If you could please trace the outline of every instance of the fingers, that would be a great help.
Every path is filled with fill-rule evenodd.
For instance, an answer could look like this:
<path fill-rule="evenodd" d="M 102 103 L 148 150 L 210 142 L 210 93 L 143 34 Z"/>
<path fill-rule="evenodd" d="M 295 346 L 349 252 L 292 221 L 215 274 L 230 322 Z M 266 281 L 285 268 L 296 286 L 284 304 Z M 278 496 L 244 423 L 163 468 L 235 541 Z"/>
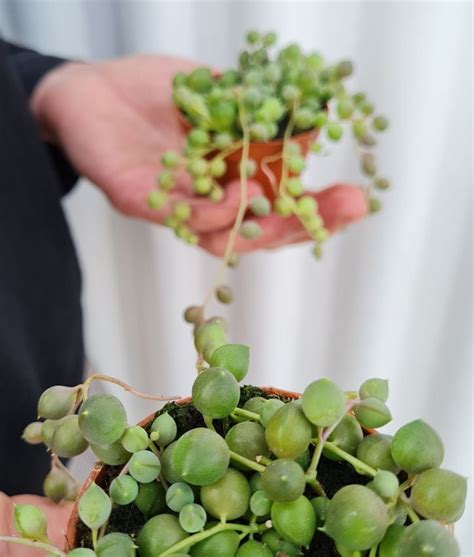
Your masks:
<path fill-rule="evenodd" d="M 204 233 L 221 230 L 231 226 L 234 221 L 235 221 L 240 203 L 241 192 L 240 191 L 240 181 L 236 180 L 231 182 L 225 186 L 224 191 L 225 197 L 220 203 L 214 203 L 206 199 L 196 199 L 192 201 L 192 215 L 190 219 L 187 223 L 192 230 L 198 233 Z M 262 195 L 262 190 L 259 184 L 250 181 L 248 184 L 248 195 L 249 199 Z"/>
<path fill-rule="evenodd" d="M 337 184 L 317 193 L 313 194 L 319 204 L 319 211 L 326 226 L 330 232 L 335 232 L 345 226 L 361 219 L 367 214 L 367 205 L 364 193 L 359 187 L 349 185 Z M 254 220 L 260 224 L 262 232 L 257 239 L 250 240 L 237 236 L 235 248 L 236 253 L 244 253 L 260 249 L 272 249 L 284 245 L 306 241 L 310 239 L 297 217 L 284 218 L 274 215 Z M 200 239 L 200 245 L 209 252 L 220 257 L 222 256 L 225 250 L 230 229 L 215 233 L 203 234 Z"/>

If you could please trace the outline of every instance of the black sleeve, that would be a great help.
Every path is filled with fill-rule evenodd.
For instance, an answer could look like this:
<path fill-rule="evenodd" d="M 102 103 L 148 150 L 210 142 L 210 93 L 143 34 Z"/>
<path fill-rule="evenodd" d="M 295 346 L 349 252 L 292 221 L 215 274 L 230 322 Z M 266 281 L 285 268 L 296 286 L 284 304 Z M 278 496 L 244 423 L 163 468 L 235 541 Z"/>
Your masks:
<path fill-rule="evenodd" d="M 10 65 L 17 76 L 27 96 L 29 97 L 37 84 L 44 74 L 65 62 L 66 60 L 55 56 L 43 55 L 33 50 L 12 43 L 4 42 L 7 58 Z M 62 151 L 54 145 L 47 144 L 51 159 L 57 173 L 64 194 L 71 190 L 78 178 L 77 173 L 67 160 Z"/>

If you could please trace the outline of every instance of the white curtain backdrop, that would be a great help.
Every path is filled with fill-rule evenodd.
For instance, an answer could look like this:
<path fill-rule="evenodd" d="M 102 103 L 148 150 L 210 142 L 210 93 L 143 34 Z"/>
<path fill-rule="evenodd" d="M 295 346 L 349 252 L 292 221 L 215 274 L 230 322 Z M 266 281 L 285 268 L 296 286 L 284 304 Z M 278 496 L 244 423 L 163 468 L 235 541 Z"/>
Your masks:
<path fill-rule="evenodd" d="M 57 0 L 0 0 L 0 26 L 5 36 L 49 52 L 77 58 L 96 59 L 141 52 L 169 53 L 194 58 L 215 66 L 232 65 L 247 28 L 276 29 L 283 42 L 298 40 L 304 47 L 321 49 L 329 59 L 349 57 L 357 63 L 353 86 L 366 91 L 391 121 L 391 128 L 380 141 L 380 164 L 395 186 L 384 198 L 384 211 L 331 240 L 322 263 L 314 262 L 305 246 L 247 256 L 229 278 L 236 291 L 236 302 L 228 312 L 232 339 L 252 346 L 251 382 L 298 390 L 313 379 L 325 375 L 352 389 L 368 376 L 389 377 L 394 425 L 422 416 L 440 432 L 446 442 L 446 466 L 470 477 L 472 469 L 472 317 L 471 268 L 472 246 L 471 211 L 472 171 L 472 5 L 467 2 L 254 2 Z M 212 283 L 219 261 L 177 242 L 167 230 L 121 217 L 110 208 L 101 194 L 91 185 L 83 182 L 64 202 L 82 260 L 87 349 L 92 365 L 100 372 L 113 374 L 148 392 L 188 394 L 195 369 L 190 329 L 180 319 L 184 307 L 200 301 Z M 313 160 L 304 178 L 315 189 L 335 181 L 357 182 L 359 177 L 351 146 L 346 142 L 342 148 L 332 147 L 332 156 Z M 472 556 L 472 496 L 458 530 L 465 556 Z M 153 406 L 123 395 L 133 420 L 145 415 Z"/>

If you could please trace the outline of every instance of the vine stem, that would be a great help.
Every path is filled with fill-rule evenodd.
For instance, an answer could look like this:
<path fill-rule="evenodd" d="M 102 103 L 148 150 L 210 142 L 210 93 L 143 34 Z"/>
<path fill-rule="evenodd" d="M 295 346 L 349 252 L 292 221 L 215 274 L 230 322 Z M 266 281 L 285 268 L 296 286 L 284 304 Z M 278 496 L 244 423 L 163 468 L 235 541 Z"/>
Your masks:
<path fill-rule="evenodd" d="M 66 553 L 52 544 L 45 543 L 39 541 L 26 539 L 13 536 L 0 536 L 0 542 L 11 543 L 28 546 L 36 549 L 46 551 L 51 553 L 60 557 L 66 557 Z"/>
<path fill-rule="evenodd" d="M 418 515 L 413 508 L 412 508 L 408 499 L 403 493 L 402 495 L 400 495 L 399 499 L 406 511 L 412 522 L 412 523 L 416 523 L 421 521 Z"/>
<path fill-rule="evenodd" d="M 221 284 L 223 277 L 228 266 L 233 252 L 237 235 L 244 219 L 248 204 L 248 189 L 247 166 L 249 158 L 250 139 L 246 115 L 242 100 L 239 96 L 239 114 L 243 132 L 242 151 L 242 155 L 240 163 L 240 202 L 235 222 L 230 233 L 226 247 L 222 264 L 218 271 L 215 284 L 213 288 L 208 294 L 204 303 L 204 308 L 208 305 L 217 286 Z"/>
<path fill-rule="evenodd" d="M 243 417 L 247 418 L 254 421 L 260 421 L 260 414 L 256 413 L 237 407 L 233 410 L 232 414 Z"/>
<path fill-rule="evenodd" d="M 366 464 L 352 455 L 343 450 L 338 447 L 332 442 L 326 441 L 323 446 L 329 450 L 342 458 L 350 464 L 357 470 L 362 470 L 374 478 L 378 471 Z"/>
<path fill-rule="evenodd" d="M 240 463 L 245 465 L 250 468 L 258 472 L 263 473 L 266 469 L 267 468 L 263 465 L 246 458 L 233 451 L 230 451 L 230 456 L 232 460 Z"/>
<path fill-rule="evenodd" d="M 232 530 L 241 532 L 245 535 L 262 532 L 271 527 L 268 521 L 261 525 L 247 526 L 241 524 L 231 523 L 220 523 L 209 529 L 186 538 L 183 540 L 175 544 L 158 555 L 157 557 L 166 557 L 172 555 L 190 547 L 201 541 L 210 537 L 220 532 Z"/>
<path fill-rule="evenodd" d="M 150 395 L 136 390 L 126 383 L 120 380 L 113 377 L 107 375 L 97 374 L 94 373 L 93 375 L 89 376 L 87 380 L 83 383 L 82 387 L 83 387 L 84 398 L 86 398 L 90 386 L 92 382 L 97 380 L 111 383 L 119 386 L 126 391 L 131 393 L 139 397 L 147 400 L 160 401 L 173 401 L 182 397 L 178 396 L 172 396 Z"/>
<path fill-rule="evenodd" d="M 317 467 L 319 463 L 321 457 L 325 442 L 323 436 L 323 429 L 320 427 L 318 427 L 318 441 L 315 449 L 313 455 L 310 465 L 307 470 L 306 473 L 307 480 L 315 480 L 317 476 Z"/>

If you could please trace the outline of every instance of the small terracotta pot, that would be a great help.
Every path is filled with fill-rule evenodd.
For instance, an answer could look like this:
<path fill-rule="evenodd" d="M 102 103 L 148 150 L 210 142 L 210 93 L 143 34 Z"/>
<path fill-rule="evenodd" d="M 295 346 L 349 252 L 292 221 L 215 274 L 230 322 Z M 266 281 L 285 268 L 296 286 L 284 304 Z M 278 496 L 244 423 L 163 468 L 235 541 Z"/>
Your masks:
<path fill-rule="evenodd" d="M 71 515 L 68 522 L 66 536 L 66 545 L 65 550 L 66 552 L 76 548 L 76 540 L 77 524 L 79 520 L 78 509 L 78 503 L 79 499 L 82 495 L 93 482 L 100 486 L 106 477 L 108 466 L 98 462 L 94 467 L 82 486 L 75 501 Z M 270 395 L 277 395 L 287 397 L 293 399 L 301 398 L 300 394 L 271 387 L 262 387 L 263 391 Z M 152 413 L 137 424 L 143 427 L 147 426 L 155 419 L 155 413 Z M 191 402 L 191 397 L 186 397 L 176 401 L 176 403 L 182 405 Z"/>
<path fill-rule="evenodd" d="M 283 139 L 275 139 L 268 142 L 251 142 L 249 150 L 249 158 L 255 161 L 257 165 L 257 171 L 251 178 L 261 185 L 267 198 L 272 202 L 277 196 L 277 192 L 275 186 L 270 177 L 274 174 L 276 185 L 280 182 L 282 171 L 282 158 L 275 161 L 265 162 L 266 157 L 270 158 L 282 152 L 283 146 Z M 238 149 L 230 154 L 225 159 L 227 166 L 227 170 L 224 176 L 217 179 L 220 184 L 224 185 L 233 180 L 240 178 L 240 163 L 242 155 L 242 149 Z M 319 129 L 313 129 L 308 131 L 292 136 L 291 140 L 300 145 L 302 157 L 306 157 L 308 153 L 310 146 L 317 138 L 319 133 Z M 181 111 L 176 110 L 178 119 L 183 130 L 188 133 L 192 126 L 185 116 Z M 206 158 L 212 158 L 216 153 L 211 153 Z"/>

